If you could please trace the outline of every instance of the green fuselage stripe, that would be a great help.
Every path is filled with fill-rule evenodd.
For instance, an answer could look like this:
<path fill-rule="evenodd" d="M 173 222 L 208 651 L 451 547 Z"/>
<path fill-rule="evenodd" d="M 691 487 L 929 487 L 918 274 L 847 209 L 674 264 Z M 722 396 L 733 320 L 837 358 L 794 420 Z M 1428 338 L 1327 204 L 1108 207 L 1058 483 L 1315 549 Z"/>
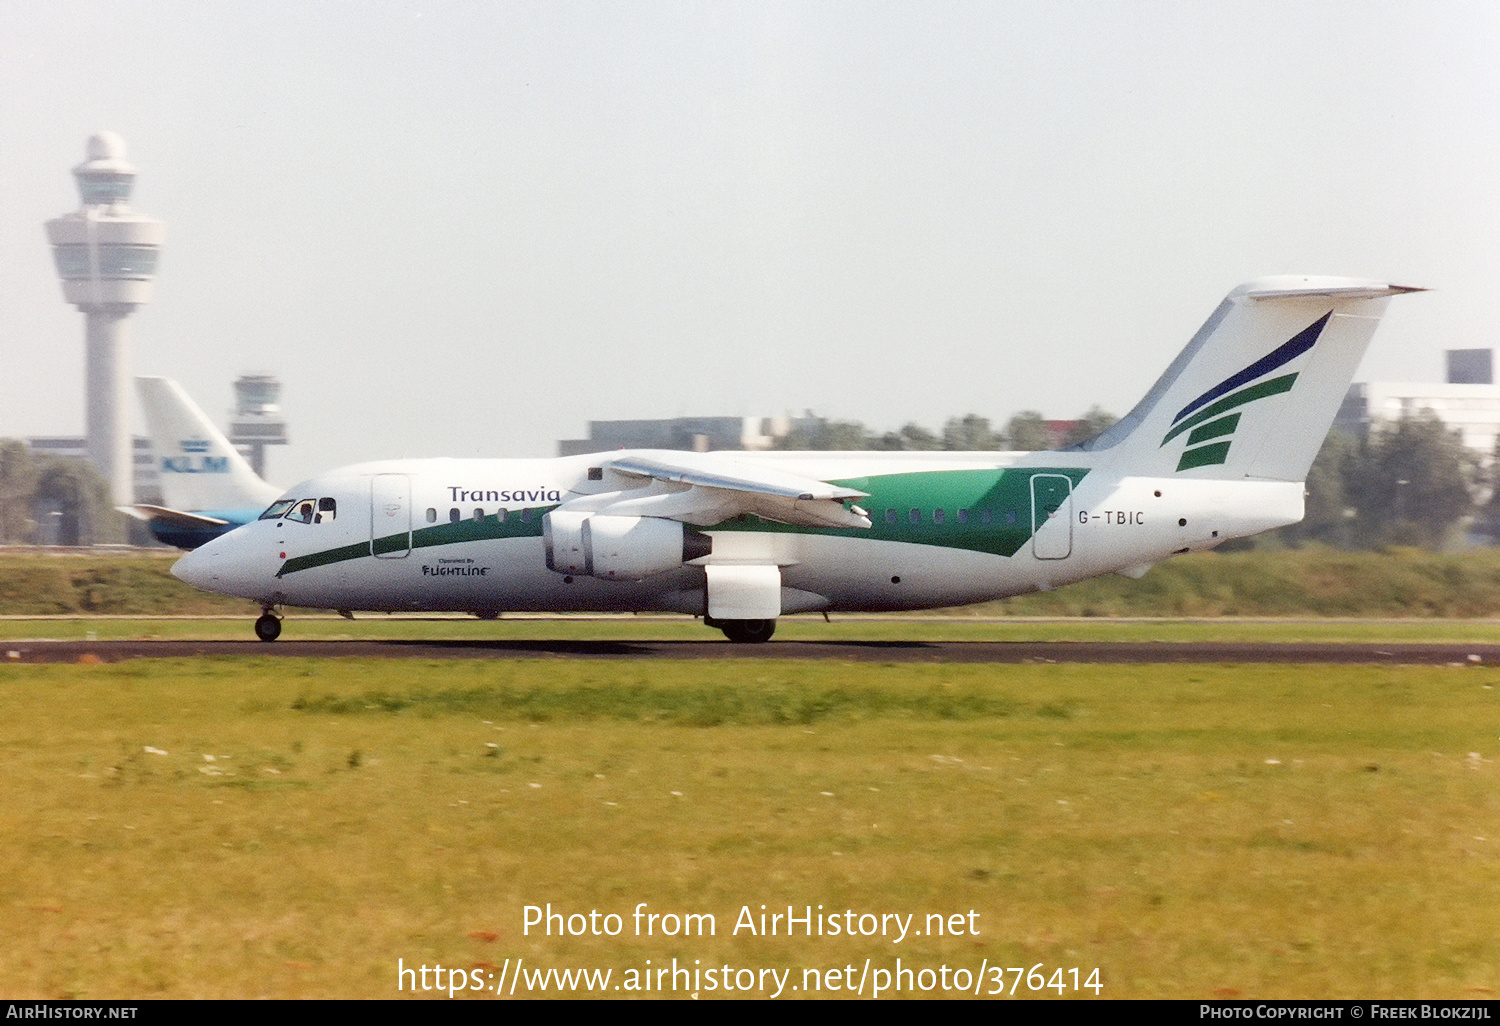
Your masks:
<path fill-rule="evenodd" d="M 541 536 L 542 530 L 542 517 L 551 507 L 527 509 L 528 516 L 523 519 L 519 511 L 509 511 L 503 520 L 495 514 L 479 520 L 470 519 L 413 529 L 410 533 L 410 548 L 415 549 L 477 541 Z M 315 567 L 386 553 L 403 552 L 408 549 L 408 532 L 398 532 L 375 539 L 338 547 L 288 559 L 277 573 L 278 577 Z"/>
<path fill-rule="evenodd" d="M 1027 467 L 1003 469 L 938 471 L 841 479 L 831 483 L 869 493 L 857 503 L 870 514 L 871 529 L 813 528 L 781 524 L 746 514 L 713 526 L 705 531 L 751 531 L 846 537 L 963 549 L 1011 557 L 1034 535 L 1031 484 L 1032 475 L 1067 478 L 1073 489 L 1090 471 L 1086 468 Z M 1036 514 L 1038 525 L 1067 500 L 1071 490 L 1058 489 L 1047 497 Z"/>

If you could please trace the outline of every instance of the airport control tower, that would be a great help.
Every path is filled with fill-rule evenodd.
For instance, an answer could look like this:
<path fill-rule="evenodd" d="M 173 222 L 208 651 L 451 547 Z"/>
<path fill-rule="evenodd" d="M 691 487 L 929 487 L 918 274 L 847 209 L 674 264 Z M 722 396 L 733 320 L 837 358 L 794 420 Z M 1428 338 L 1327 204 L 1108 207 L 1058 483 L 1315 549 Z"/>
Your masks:
<path fill-rule="evenodd" d="M 101 132 L 88 140 L 87 160 L 73 169 L 83 203 L 80 209 L 47 222 L 46 227 L 66 300 L 86 315 L 86 395 L 87 413 L 86 452 L 110 486 L 112 503 L 132 503 L 131 381 L 125 317 L 151 298 L 155 270 L 164 233 L 164 223 L 132 212 L 127 203 L 137 170 L 125 160 L 124 140 L 112 132 Z"/>
<path fill-rule="evenodd" d="M 279 380 L 269 375 L 243 375 L 235 381 L 236 408 L 232 412 L 229 439 L 246 457 L 257 476 L 265 478 L 265 448 L 269 445 L 288 444 L 287 425 L 278 405 L 282 386 Z"/>

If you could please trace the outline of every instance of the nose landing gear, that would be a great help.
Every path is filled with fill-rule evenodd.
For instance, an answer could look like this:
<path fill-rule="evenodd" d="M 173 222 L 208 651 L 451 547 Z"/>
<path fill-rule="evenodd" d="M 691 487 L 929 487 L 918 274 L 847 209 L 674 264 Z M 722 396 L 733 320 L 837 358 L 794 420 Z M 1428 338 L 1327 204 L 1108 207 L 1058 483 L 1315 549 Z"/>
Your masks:
<path fill-rule="evenodd" d="M 281 619 L 272 613 L 271 608 L 265 608 L 261 616 L 255 621 L 254 628 L 257 637 L 264 642 L 271 642 L 276 640 L 281 632 Z"/>

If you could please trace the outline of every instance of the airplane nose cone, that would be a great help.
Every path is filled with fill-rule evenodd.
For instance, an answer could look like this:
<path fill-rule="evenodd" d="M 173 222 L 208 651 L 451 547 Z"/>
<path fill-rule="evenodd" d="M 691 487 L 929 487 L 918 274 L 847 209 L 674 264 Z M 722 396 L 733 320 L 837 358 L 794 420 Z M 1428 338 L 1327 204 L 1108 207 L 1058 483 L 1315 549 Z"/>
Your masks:
<path fill-rule="evenodd" d="M 213 591 L 218 578 L 216 573 L 218 560 L 204 547 L 187 553 L 173 564 L 170 571 L 174 577 L 196 588 Z"/>
<path fill-rule="evenodd" d="M 242 527 L 213 540 L 181 557 L 171 568 L 171 573 L 180 580 L 198 589 L 237 597 L 262 598 L 271 583 L 272 575 L 267 572 L 262 561 L 255 558 L 255 546 L 238 536 L 247 529 Z"/>

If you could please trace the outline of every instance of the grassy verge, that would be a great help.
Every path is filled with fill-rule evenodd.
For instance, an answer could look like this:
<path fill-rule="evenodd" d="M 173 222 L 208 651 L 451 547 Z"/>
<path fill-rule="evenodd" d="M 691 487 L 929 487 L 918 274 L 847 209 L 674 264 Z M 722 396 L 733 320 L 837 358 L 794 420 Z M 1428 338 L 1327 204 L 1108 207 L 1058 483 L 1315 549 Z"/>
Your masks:
<path fill-rule="evenodd" d="M 0 829 L 7 870 L 0 882 L 0 991 L 14 997 L 397 996 L 397 965 L 438 965 L 492 977 L 516 957 L 536 968 L 634 970 L 671 964 L 788 970 L 881 967 L 978 972 L 982 965 L 1099 969 L 1106 997 L 1488 997 L 1500 984 L 1500 802 L 1495 765 L 1498 674 L 1486 668 L 907 666 L 740 662 L 626 664 L 548 661 L 475 664 L 251 659 L 0 668 Z M 770 937 L 731 932 L 743 908 L 761 908 L 928 916 L 973 914 L 974 935 Z M 622 916 L 618 937 L 523 933 L 525 906 Z M 630 914 L 643 901 L 650 912 L 713 914 L 714 936 L 634 936 Z"/>
<path fill-rule="evenodd" d="M 1437 554 L 1415 549 L 1393 549 L 1381 552 L 1347 552 L 1311 547 L 1299 550 L 1205 553 L 1170 559 L 1136 582 L 1112 575 L 1043 594 L 1033 594 L 969 608 L 979 615 L 995 609 L 1014 615 L 1139 616 L 1181 616 L 1492 617 L 1500 614 L 1500 549 L 1477 549 L 1459 554 Z"/>
<path fill-rule="evenodd" d="M 88 550 L 58 550 L 47 553 L 25 550 L 11 550 L 0 553 L 0 615 L 94 614 L 117 615 L 175 615 L 234 614 L 248 608 L 248 602 L 200 592 L 170 576 L 170 568 L 180 553 L 104 553 Z"/>
<path fill-rule="evenodd" d="M 1168 560 L 1137 581 L 1112 575 L 1060 589 L 966 608 L 962 613 L 979 617 L 1010 616 L 1168 617 L 1273 616 L 1500 618 L 1500 550 L 1482 549 L 1448 556 L 1407 549 L 1375 553 L 1349 553 L 1310 547 L 1293 551 L 1195 554 Z M 93 614 L 124 615 L 242 615 L 251 604 L 193 590 L 169 575 L 175 555 L 81 553 L 55 556 L 13 550 L 0 554 L 0 615 Z"/>

